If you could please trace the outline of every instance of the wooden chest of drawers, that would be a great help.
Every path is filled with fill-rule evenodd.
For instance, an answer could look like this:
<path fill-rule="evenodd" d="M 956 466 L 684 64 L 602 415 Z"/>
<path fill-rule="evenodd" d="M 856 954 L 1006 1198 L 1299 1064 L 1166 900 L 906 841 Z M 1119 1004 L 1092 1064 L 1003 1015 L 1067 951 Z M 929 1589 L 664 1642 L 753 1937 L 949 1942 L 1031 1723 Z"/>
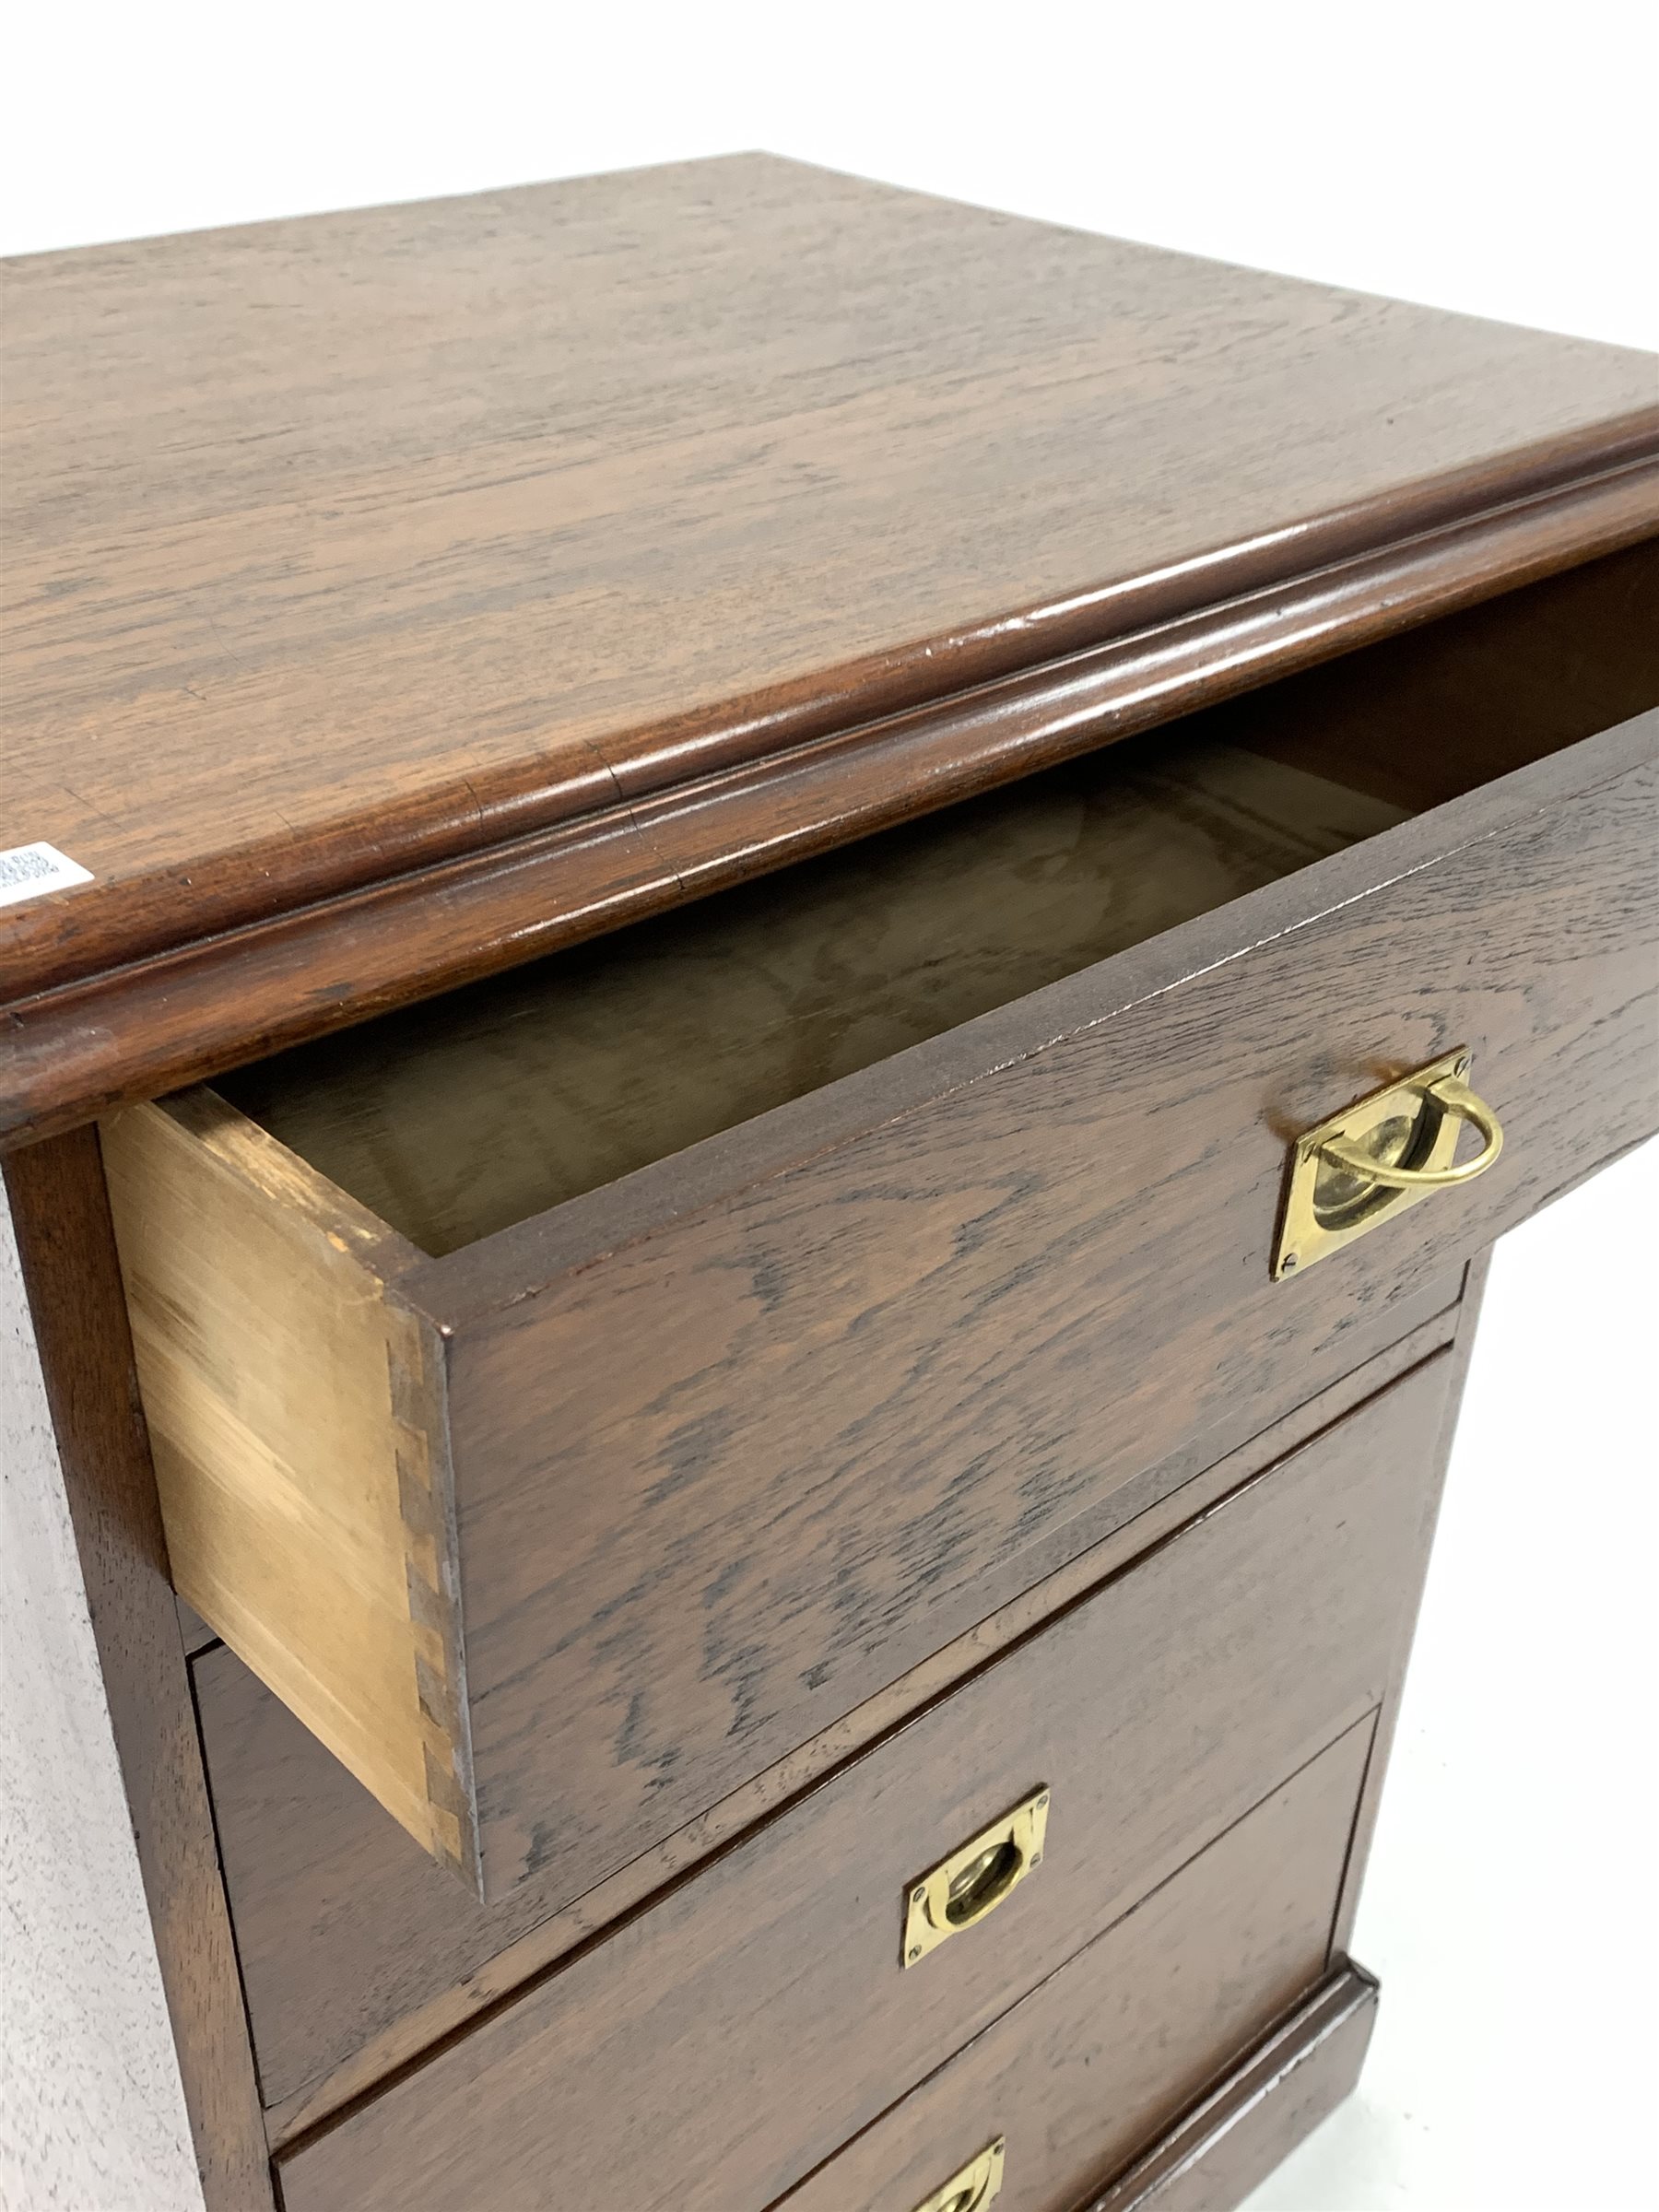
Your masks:
<path fill-rule="evenodd" d="M 67 853 L 90 880 L 3 909 L 6 1186 L 112 1676 L 145 1653 L 114 1704 L 147 1883 L 208 2205 L 455 2212 L 1049 2212 L 1230 2202 L 1352 2084 L 1376 1994 L 1345 1952 L 1488 1244 L 1653 1126 L 1652 841 L 1659 713 L 1659 415 L 1643 359 L 1041 229 L 759 159 L 17 265 L 25 377 L 78 313 L 228 365 L 149 386 L 123 441 L 85 412 L 92 512 L 62 503 L 76 380 L 20 413 L 16 835 Z M 252 317 L 325 299 L 329 357 L 247 353 Z M 138 646 L 121 645 L 134 559 L 160 580 Z M 366 368 L 397 316 L 414 332 L 399 375 Z"/>

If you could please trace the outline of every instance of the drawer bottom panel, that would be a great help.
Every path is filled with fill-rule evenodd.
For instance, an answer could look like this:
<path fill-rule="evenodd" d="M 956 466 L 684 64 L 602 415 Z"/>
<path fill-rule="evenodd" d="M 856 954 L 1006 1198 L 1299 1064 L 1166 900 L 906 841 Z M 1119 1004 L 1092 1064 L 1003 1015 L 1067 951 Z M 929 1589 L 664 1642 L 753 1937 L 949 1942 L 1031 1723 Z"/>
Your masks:
<path fill-rule="evenodd" d="M 1071 2212 L 1106 2184 L 1325 1972 L 1335 1911 L 1374 1724 L 1368 1719 L 1346 1734 L 795 2188 L 774 2212 L 919 2212 L 995 2142 L 1002 2142 L 1002 2188 L 994 2212 Z"/>

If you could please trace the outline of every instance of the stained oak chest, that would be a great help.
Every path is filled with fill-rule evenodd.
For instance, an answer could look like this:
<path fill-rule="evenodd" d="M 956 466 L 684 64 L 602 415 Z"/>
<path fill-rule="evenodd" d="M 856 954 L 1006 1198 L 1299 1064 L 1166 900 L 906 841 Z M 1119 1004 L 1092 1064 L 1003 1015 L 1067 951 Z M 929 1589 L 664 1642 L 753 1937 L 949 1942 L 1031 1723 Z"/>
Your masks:
<path fill-rule="evenodd" d="M 1659 406 L 1651 359 L 1004 218 L 759 156 L 19 261 L 6 265 L 0 1121 L 12 1230 L 88 1591 L 206 2207 L 319 2212 L 1126 2212 L 1231 2206 L 1354 2085 L 1378 1992 L 1347 1950 L 1488 1251 L 1497 1236 L 1654 1127 L 1653 815 L 1659 719 Z"/>

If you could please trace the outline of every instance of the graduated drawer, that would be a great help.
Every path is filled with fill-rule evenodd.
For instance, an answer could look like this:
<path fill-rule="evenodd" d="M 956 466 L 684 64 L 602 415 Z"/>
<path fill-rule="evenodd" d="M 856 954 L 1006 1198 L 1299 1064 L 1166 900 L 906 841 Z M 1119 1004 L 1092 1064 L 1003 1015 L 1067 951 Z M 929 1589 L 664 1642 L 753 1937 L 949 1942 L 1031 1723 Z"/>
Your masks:
<path fill-rule="evenodd" d="M 962 2192 L 962 2212 L 1077 2212 L 1322 1978 L 1328 1962 L 1331 1929 L 1371 1730 L 1360 1724 L 1253 1809 L 782 2201 L 781 2212 L 939 2212 Z M 598 2195 L 582 2212 L 602 2212 Z"/>
<path fill-rule="evenodd" d="M 785 2189 L 1374 1706 L 1387 1680 L 1430 1477 L 1450 1362 L 1441 1353 L 1222 1501 L 665 1898 L 284 2162 L 288 2212 L 553 2206 L 573 2212 L 756 2212 Z M 1005 1812 L 1047 1796 L 1041 1859 L 982 1918 L 908 1964 L 916 1888 Z"/>
<path fill-rule="evenodd" d="M 1559 671 L 1653 651 L 1619 629 L 1638 573 L 1625 558 L 1606 594 L 1526 604 L 1455 703 L 1432 629 L 771 880 L 237 1077 L 111 1122 L 106 1154 L 173 1568 L 189 1602 L 412 1831 L 490 1899 L 534 1876 L 556 1906 L 650 1849 L 1092 1541 L 1127 1481 L 1211 1436 L 1218 1456 L 1405 1328 L 1424 1285 L 1651 1126 L 1653 715 L 1549 753 L 1595 712 Z M 1272 1279 L 1288 1160 L 1296 1136 L 1393 1076 L 1464 1046 L 1509 1138 L 1489 1174 L 1400 1214 L 1297 1277 Z M 1442 791 L 1461 760 L 1473 790 L 1410 817 L 1405 799 Z M 1546 756 L 1488 784 L 1478 776 L 1529 750 Z"/>

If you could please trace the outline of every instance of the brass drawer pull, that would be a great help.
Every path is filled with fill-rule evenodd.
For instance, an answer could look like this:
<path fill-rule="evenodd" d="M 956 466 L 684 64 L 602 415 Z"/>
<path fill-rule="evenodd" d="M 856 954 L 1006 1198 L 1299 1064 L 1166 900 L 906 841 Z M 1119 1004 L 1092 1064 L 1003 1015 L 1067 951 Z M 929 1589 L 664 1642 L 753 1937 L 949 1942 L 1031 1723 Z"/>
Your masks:
<path fill-rule="evenodd" d="M 1470 1182 L 1495 1164 L 1503 1147 L 1503 1133 L 1496 1113 L 1465 1082 L 1471 1061 L 1462 1047 L 1360 1100 L 1298 1139 L 1293 1149 L 1284 1217 L 1272 1269 L 1277 1279 L 1304 1269 L 1430 1194 Z M 1459 1164 L 1454 1156 L 1464 1126 L 1473 1127 L 1483 1140 L 1478 1153 Z"/>
<path fill-rule="evenodd" d="M 915 2207 L 913 2212 L 983 2212 L 1002 2192 L 1006 2139 L 999 2137 Z"/>
<path fill-rule="evenodd" d="M 1394 1164 L 1366 1150 L 1363 1146 L 1344 1136 L 1328 1138 L 1320 1147 L 1321 1156 L 1379 1185 L 1404 1190 L 1427 1190 L 1454 1186 L 1476 1179 L 1495 1162 L 1502 1148 L 1502 1129 L 1492 1109 L 1455 1076 L 1445 1076 L 1425 1088 L 1422 1096 L 1438 1103 L 1447 1114 L 1474 1125 L 1484 1140 L 1481 1151 L 1463 1163 L 1433 1168 Z"/>
<path fill-rule="evenodd" d="M 901 1959 L 907 1969 L 953 1936 L 978 1924 L 994 1911 L 1042 1859 L 1050 1797 L 1045 1786 L 963 1844 L 908 1888 Z"/>

